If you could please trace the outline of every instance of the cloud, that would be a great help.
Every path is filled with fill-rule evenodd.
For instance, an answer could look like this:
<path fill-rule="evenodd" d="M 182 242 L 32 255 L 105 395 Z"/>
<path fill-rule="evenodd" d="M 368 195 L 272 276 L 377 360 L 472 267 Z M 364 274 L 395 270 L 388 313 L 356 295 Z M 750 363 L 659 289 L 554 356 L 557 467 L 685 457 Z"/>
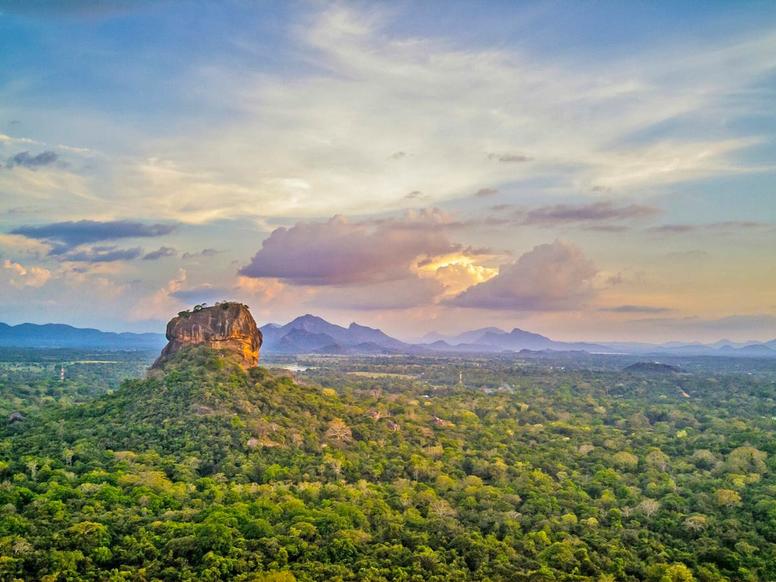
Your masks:
<path fill-rule="evenodd" d="M 475 197 L 485 197 L 492 196 L 498 194 L 499 190 L 495 188 L 481 188 L 475 192 Z"/>
<path fill-rule="evenodd" d="M 184 252 L 182 255 L 182 259 L 186 260 L 187 259 L 203 257 L 211 257 L 223 252 L 212 248 L 205 248 L 198 252 Z"/>
<path fill-rule="evenodd" d="M 236 285 L 234 289 L 238 296 L 246 298 L 245 302 L 253 306 L 260 304 L 263 308 L 282 307 L 294 314 L 298 314 L 300 306 L 305 304 L 315 294 L 315 290 L 308 287 L 290 286 L 277 279 L 257 279 L 238 275 Z M 272 312 L 268 312 L 271 317 L 278 317 Z"/>
<path fill-rule="evenodd" d="M 473 308 L 520 311 L 548 311 L 573 309 L 581 306 L 594 295 L 593 279 L 599 271 L 579 248 L 570 243 L 557 240 L 553 243 L 538 245 L 514 262 L 501 267 L 497 276 L 470 288 L 446 302 L 454 306 Z"/>
<path fill-rule="evenodd" d="M 125 194 L 146 200 L 149 212 L 200 223 L 226 217 L 253 215 L 317 217 L 336 212 L 358 214 L 402 208 L 406 193 L 416 190 L 429 194 L 435 202 L 463 197 L 487 183 L 499 188 L 529 182 L 538 195 L 566 190 L 592 194 L 592 188 L 633 197 L 690 180 L 764 170 L 763 165 L 749 164 L 742 150 L 762 143 L 760 132 L 731 122 L 711 133 L 686 130 L 713 119 L 739 120 L 753 105 L 767 107 L 766 99 L 750 89 L 772 70 L 776 36 L 765 32 L 743 39 L 716 40 L 707 50 L 688 50 L 682 37 L 667 49 L 642 51 L 637 71 L 628 56 L 615 54 L 571 65 L 513 47 L 474 47 L 444 39 L 403 36 L 390 20 L 389 10 L 335 4 L 320 10 L 292 31 L 295 52 L 312 65 L 295 74 L 256 73 L 226 66 L 198 67 L 177 85 L 184 93 L 201 95 L 203 85 L 220 89 L 205 94 L 204 106 L 232 112 L 231 120 L 198 129 L 198 134 L 167 136 L 156 143 L 155 156 L 128 167 Z M 174 203 L 184 197 L 193 202 L 187 210 Z M 213 147 L 224 155 L 212 157 Z"/>
<path fill-rule="evenodd" d="M 29 267 L 25 266 L 20 263 L 5 259 L 2 264 L 3 269 L 11 274 L 9 281 L 11 285 L 18 288 L 25 287 L 31 287 L 35 288 L 43 286 L 51 278 L 52 274 L 50 270 L 40 267 Z"/>
<path fill-rule="evenodd" d="M 148 253 L 143 256 L 143 260 L 156 260 L 167 257 L 176 256 L 177 252 L 174 248 L 165 246 L 163 246 L 156 250 Z"/>
<path fill-rule="evenodd" d="M 584 204 L 559 204 L 540 207 L 529 210 L 521 214 L 524 224 L 545 225 L 555 225 L 567 223 L 593 223 L 644 218 L 655 216 L 660 213 L 659 209 L 649 206 L 638 204 L 619 205 L 609 201 L 602 201 Z"/>
<path fill-rule="evenodd" d="M 24 237 L 20 235 L 10 234 L 4 234 L 0 233 L 0 248 L 15 255 L 23 254 L 37 258 L 48 254 L 50 247 L 42 242 Z"/>
<path fill-rule="evenodd" d="M 442 284 L 444 288 L 442 295 L 447 298 L 457 295 L 469 288 L 497 276 L 498 269 L 475 263 L 475 257 L 458 254 L 451 256 L 444 256 L 421 265 L 420 274 L 429 276 Z"/>
<path fill-rule="evenodd" d="M 708 259 L 710 257 L 710 253 L 704 250 L 696 249 L 691 250 L 681 251 L 675 251 L 667 253 L 663 256 L 671 260 L 700 261 Z"/>
<path fill-rule="evenodd" d="M 360 220 L 359 225 L 400 230 L 446 230 L 462 226 L 467 223 L 460 222 L 450 213 L 436 207 L 408 209 L 399 214 L 393 214 L 386 217 L 375 218 Z"/>
<path fill-rule="evenodd" d="M 68 221 L 35 226 L 24 226 L 14 229 L 10 233 L 41 241 L 54 245 L 50 254 L 61 254 L 77 246 L 88 243 L 107 241 L 129 238 L 138 238 L 159 237 L 173 232 L 177 226 L 173 224 L 148 224 L 126 220 L 105 221 L 82 220 L 78 221 Z"/>
<path fill-rule="evenodd" d="M 234 292 L 234 288 L 228 287 L 217 287 L 210 284 L 205 284 L 200 286 L 187 289 L 180 289 L 170 293 L 171 296 L 182 301 L 182 302 L 196 304 L 204 302 L 209 303 L 215 303 L 216 301 L 225 300 L 232 296 Z"/>
<path fill-rule="evenodd" d="M 444 233 L 432 228 L 424 228 L 419 225 L 434 226 L 427 221 L 432 214 L 408 214 L 403 221 L 395 220 L 367 223 L 351 222 L 340 215 L 321 223 L 299 223 L 290 228 L 281 227 L 273 231 L 250 262 L 239 271 L 242 276 L 260 278 L 277 278 L 294 285 L 353 285 L 400 280 L 414 277 L 412 269 L 421 259 L 461 250 L 461 246 L 451 242 Z"/>
<path fill-rule="evenodd" d="M 58 255 L 61 261 L 96 263 L 100 263 L 122 261 L 133 260 L 141 256 L 143 252 L 139 247 L 124 249 L 118 248 L 114 246 L 95 246 L 90 248 L 74 250 Z"/>
<path fill-rule="evenodd" d="M 412 278 L 403 280 L 387 281 L 365 286 L 348 287 L 347 292 L 343 294 L 341 290 L 328 288 L 317 294 L 315 300 L 316 304 L 328 307 L 349 310 L 382 310 L 407 309 L 430 304 L 445 290 L 443 284 L 435 279 Z"/>
<path fill-rule="evenodd" d="M 672 311 L 670 308 L 641 305 L 622 305 L 618 306 L 601 308 L 597 311 L 616 313 L 631 314 L 649 314 L 666 313 Z"/>
<path fill-rule="evenodd" d="M 760 230 L 770 228 L 774 228 L 772 224 L 756 221 L 723 221 L 714 223 L 700 224 L 666 224 L 653 227 L 649 229 L 649 232 L 663 235 L 675 235 L 697 233 L 711 233 L 724 234 L 744 230 Z"/>
<path fill-rule="evenodd" d="M 187 279 L 187 272 L 183 269 L 178 269 L 177 273 L 165 284 L 160 288 L 149 296 L 142 296 L 138 298 L 135 304 L 130 310 L 128 315 L 130 319 L 137 321 L 150 320 L 158 320 L 165 321 L 169 320 L 171 314 L 175 312 L 185 304 L 174 295 L 182 289 Z"/>
<path fill-rule="evenodd" d="M 523 154 L 502 154 L 490 153 L 487 157 L 491 160 L 496 160 L 503 163 L 522 163 L 527 162 L 532 160 L 532 158 Z"/>
<path fill-rule="evenodd" d="M 497 269 L 480 264 L 503 254 L 486 249 L 468 247 L 449 240 L 448 231 L 460 225 L 452 216 L 436 208 L 408 210 L 397 216 L 351 221 L 340 216 L 321 223 L 299 223 L 292 227 L 276 229 L 264 242 L 261 249 L 239 273 L 244 280 L 276 280 L 293 287 L 309 290 L 312 294 L 309 298 L 314 305 L 342 309 L 367 310 L 395 310 L 429 306 L 496 275 Z"/>
<path fill-rule="evenodd" d="M 17 166 L 29 169 L 35 169 L 53 164 L 58 160 L 58 155 L 52 151 L 48 150 L 32 156 L 29 151 L 25 151 L 18 153 L 7 160 L 7 167 L 11 168 Z"/>
<path fill-rule="evenodd" d="M 763 171 L 766 164 L 752 162 L 744 150 L 763 144 L 762 128 L 741 122 L 753 109 L 767 111 L 767 94 L 756 89 L 772 70 L 776 38 L 770 30 L 706 41 L 697 46 L 680 35 L 639 52 L 639 67 L 634 70 L 632 57 L 613 50 L 603 58 L 564 61 L 514 45 L 473 46 L 455 38 L 408 36 L 389 19 L 394 10 L 337 3 L 314 8 L 302 26 L 291 27 L 288 51 L 309 66 L 247 69 L 236 59 L 213 58 L 212 66 L 182 67 L 169 99 L 192 98 L 206 123 L 166 136 L 157 122 L 128 126 L 98 117 L 101 132 L 110 131 L 126 141 L 126 153 L 105 160 L 100 173 L 84 172 L 77 194 L 63 183 L 38 184 L 40 198 L 65 194 L 69 203 L 103 216 L 134 204 L 144 216 L 200 223 L 245 216 L 314 218 L 339 213 L 351 214 L 390 211 L 406 206 L 405 193 L 416 190 L 426 193 L 436 202 L 469 196 L 484 184 L 544 195 L 572 191 L 592 194 L 592 188 L 626 197 L 653 194 L 688 180 Z M 69 127 L 73 118 L 95 119 L 86 98 L 80 110 L 53 111 L 50 116 Z M 261 51 L 260 41 L 241 40 L 237 43 L 246 51 Z M 11 180 L 0 177 L 1 191 Z"/>
<path fill-rule="evenodd" d="M 613 233 L 624 232 L 630 230 L 630 226 L 619 224 L 590 224 L 584 226 L 585 230 L 594 231 L 594 232 Z"/>

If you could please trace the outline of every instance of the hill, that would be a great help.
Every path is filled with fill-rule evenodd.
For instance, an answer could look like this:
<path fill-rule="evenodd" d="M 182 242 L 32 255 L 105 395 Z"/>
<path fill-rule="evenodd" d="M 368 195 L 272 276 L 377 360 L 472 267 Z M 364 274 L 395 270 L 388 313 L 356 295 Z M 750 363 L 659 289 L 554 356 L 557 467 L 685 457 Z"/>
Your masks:
<path fill-rule="evenodd" d="M 679 367 L 667 364 L 656 362 L 637 362 L 626 367 L 624 371 L 634 373 L 650 373 L 667 374 L 678 373 L 682 371 Z"/>
<path fill-rule="evenodd" d="M 50 348 L 84 348 L 110 350 L 118 350 L 122 349 L 133 350 L 160 349 L 165 343 L 164 335 L 153 333 L 121 333 L 107 332 L 89 328 L 79 328 L 68 325 L 51 323 L 42 325 L 27 323 L 11 326 L 0 322 L 0 346 L 7 347 Z"/>

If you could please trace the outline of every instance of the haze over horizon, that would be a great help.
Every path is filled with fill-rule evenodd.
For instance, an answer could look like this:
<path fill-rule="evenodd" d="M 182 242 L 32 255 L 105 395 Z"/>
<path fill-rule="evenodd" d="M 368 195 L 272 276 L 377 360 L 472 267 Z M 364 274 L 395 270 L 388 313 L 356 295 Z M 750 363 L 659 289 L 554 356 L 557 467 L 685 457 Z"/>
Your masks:
<path fill-rule="evenodd" d="M 489 11 L 461 2 L 383 5 L 374 3 L 126 2 L 75 1 L 67 3 L 0 1 L 0 322 L 59 322 L 114 331 L 161 331 L 171 315 L 196 303 L 230 299 L 246 302 L 261 325 L 312 312 L 340 325 L 355 321 L 406 339 L 433 331 L 452 333 L 489 326 L 530 330 L 559 340 L 710 341 L 770 340 L 776 337 L 776 164 L 776 5 L 768 3 L 671 4 L 492 3 Z"/>

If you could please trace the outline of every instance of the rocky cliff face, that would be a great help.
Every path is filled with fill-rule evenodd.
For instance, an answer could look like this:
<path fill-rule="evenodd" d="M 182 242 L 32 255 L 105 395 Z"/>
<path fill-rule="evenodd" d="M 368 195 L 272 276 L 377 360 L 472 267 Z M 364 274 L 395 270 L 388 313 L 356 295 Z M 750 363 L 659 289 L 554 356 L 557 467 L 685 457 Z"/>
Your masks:
<path fill-rule="evenodd" d="M 243 304 L 230 302 L 204 308 L 196 308 L 192 311 L 182 312 L 168 323 L 166 333 L 169 342 L 151 368 L 160 368 L 171 355 L 186 347 L 204 345 L 219 350 L 225 350 L 238 357 L 244 368 L 258 366 L 259 353 L 262 342 L 262 334 L 247 307 Z"/>

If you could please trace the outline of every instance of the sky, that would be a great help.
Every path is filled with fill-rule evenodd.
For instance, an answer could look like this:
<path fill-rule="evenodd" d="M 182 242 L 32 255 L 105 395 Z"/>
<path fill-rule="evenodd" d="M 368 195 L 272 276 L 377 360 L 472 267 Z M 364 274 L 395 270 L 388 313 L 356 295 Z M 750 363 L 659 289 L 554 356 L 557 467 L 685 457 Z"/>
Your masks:
<path fill-rule="evenodd" d="M 0 322 L 58 322 L 109 330 L 162 331 L 170 316 L 196 303 L 229 299 L 247 302 L 260 325 L 312 312 L 339 324 L 357 321 L 406 339 L 489 326 L 526 329 L 564 340 L 704 341 L 776 339 L 776 5 L 772 2 L 336 2 L 71 0 L 0 0 Z"/>

